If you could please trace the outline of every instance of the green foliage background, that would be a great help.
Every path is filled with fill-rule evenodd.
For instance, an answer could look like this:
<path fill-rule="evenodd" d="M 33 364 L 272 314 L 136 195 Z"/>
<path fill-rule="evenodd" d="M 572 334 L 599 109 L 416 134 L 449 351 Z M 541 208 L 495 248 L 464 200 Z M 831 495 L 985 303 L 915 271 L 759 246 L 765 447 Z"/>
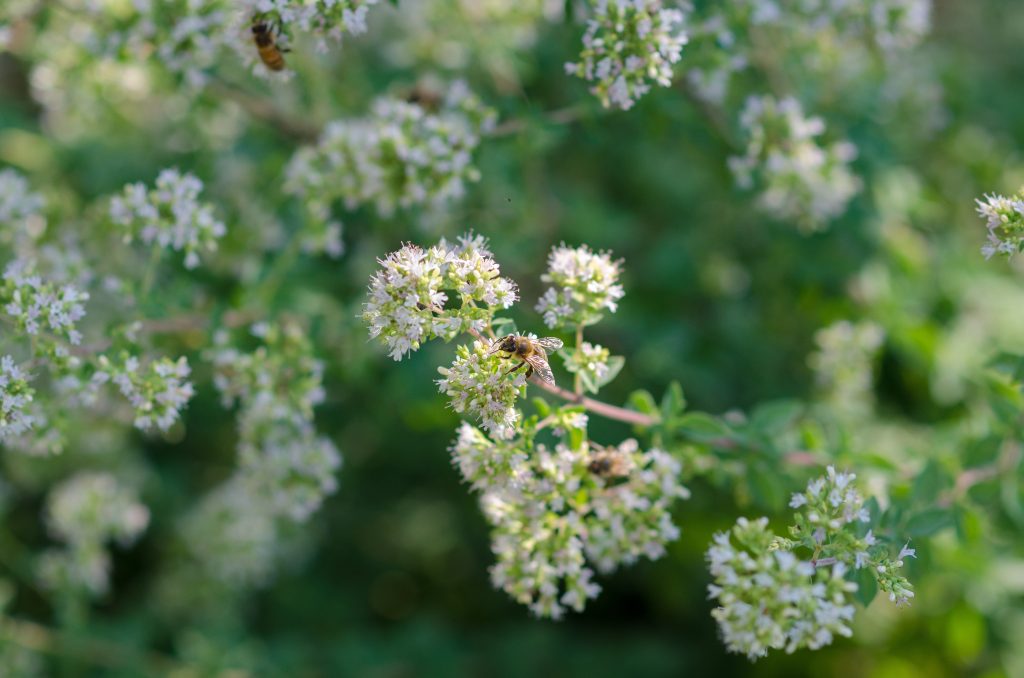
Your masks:
<path fill-rule="evenodd" d="M 478 157 L 483 179 L 453 213 L 448 234 L 473 229 L 487 236 L 504 273 L 520 283 L 523 302 L 512 311 L 520 327 L 541 330 L 533 311 L 547 251 L 560 242 L 610 249 L 626 263 L 621 309 L 589 334 L 627 359 L 625 370 L 601 395 L 620 404 L 638 387 L 660 395 L 673 379 L 683 384 L 690 407 L 711 412 L 750 408 L 769 399 L 811 397 L 814 383 L 806 361 L 816 330 L 839 319 L 873 319 L 888 333 L 876 374 L 877 416 L 867 425 L 891 446 L 847 452 L 838 462 L 868 478 L 892 465 L 904 470 L 894 492 L 909 493 L 926 461 L 945 479 L 966 455 L 952 430 L 969 417 L 983 365 L 1001 350 L 1021 351 L 1024 341 L 1024 276 L 1019 262 L 984 261 L 978 251 L 985 232 L 972 204 L 983 192 L 1014 192 L 1024 181 L 1024 4 L 1002 0 L 939 0 L 930 39 L 910 57 L 942 83 L 941 99 L 919 101 L 925 80 L 907 77 L 897 106 L 872 76 L 843 82 L 799 81 L 804 106 L 857 145 L 865 190 L 827 231 L 806 236 L 757 212 L 751 195 L 735 189 L 724 161 L 730 149 L 679 87 L 651 92 L 629 113 L 602 113 L 580 83 L 564 78 L 562 64 L 578 49 L 579 25 L 548 25 L 533 51 L 516 55 L 521 87 L 473 66 L 464 76 L 507 119 L 525 119 L 525 132 L 484 141 Z M 317 410 L 318 423 L 344 453 L 339 490 L 290 545 L 283 572 L 267 588 L 235 593 L 216 585 L 176 586 L 164 569 L 174 552 L 175 519 L 234 468 L 234 424 L 201 369 L 183 431 L 167 440 L 137 439 L 148 467 L 143 495 L 154 521 L 139 545 L 115 552 L 113 593 L 87 612 L 87 633 L 121 647 L 127 661 L 53 660 L 72 675 L 140 675 L 160 669 L 137 653 L 143 648 L 177 656 L 202 672 L 242 666 L 257 675 L 354 675 L 359 676 L 520 675 L 999 676 L 1024 673 L 1024 545 L 1019 484 L 987 514 L 970 507 L 1002 492 L 998 481 L 975 487 L 954 523 L 915 543 L 919 558 L 907 565 L 918 594 L 913 607 L 898 611 L 882 599 L 858 615 L 854 637 L 815 653 L 774 654 L 755 664 L 725 652 L 709 614 L 703 553 L 714 531 L 727 529 L 738 515 L 761 515 L 784 507 L 759 504 L 756 490 L 712 477 L 689 482 L 694 497 L 677 508 L 682 535 L 661 561 L 641 563 L 600 580 L 605 590 L 586 612 L 556 623 L 538 620 L 489 585 L 487 526 L 445 451 L 458 421 L 435 390 L 436 366 L 449 362 L 454 348 L 435 342 L 396 365 L 368 340 L 357 316 L 375 260 L 405 241 L 434 241 L 405 212 L 385 220 L 368 211 L 345 216 L 346 255 L 338 261 L 300 256 L 279 266 L 284 278 L 261 299 L 268 314 L 286 313 L 304 320 L 326 364 L 327 401 Z M 27 62 L 0 54 L 0 162 L 21 169 L 72 217 L 89 201 L 173 165 L 200 175 L 230 228 L 224 257 L 240 257 L 256 238 L 272 243 L 240 279 L 227 266 L 198 273 L 225 305 L 244 299 L 282 254 L 260 217 L 275 212 L 294 230 L 302 214 L 274 190 L 297 141 L 212 88 L 194 101 L 175 97 L 173 83 L 154 70 L 154 96 L 125 102 L 100 90 L 81 100 L 81 128 L 57 135 L 27 91 Z M 299 49 L 291 58 L 299 75 L 288 84 L 262 84 L 224 64 L 233 81 L 310 123 L 365 111 L 374 95 L 415 80 L 418 69 L 398 70 L 379 56 L 387 32 L 375 31 L 322 58 Z M 4 521 L 20 545 L 0 543 L 4 569 L 19 570 L 48 539 L 38 515 L 46 485 L 93 454 L 116 460 L 117 451 L 71 450 L 63 458 L 26 460 L 4 452 L 5 473 L 35 487 L 8 504 Z M 10 613 L 49 624 L 56 616 L 48 600 L 28 586 L 19 586 Z M 542 113 L 583 101 L 589 112 L 570 125 L 552 124 Z M 630 435 L 627 426 L 592 418 L 592 436 L 618 440 Z M 770 493 L 802 486 L 810 471 L 791 470 Z M 884 293 L 865 304 L 858 285 L 887 281 Z M 180 303 L 170 283 L 147 314 Z M 947 377 L 968 386 L 948 397 L 935 385 Z M 945 125 L 929 133 L 925 118 L 944 114 Z"/>

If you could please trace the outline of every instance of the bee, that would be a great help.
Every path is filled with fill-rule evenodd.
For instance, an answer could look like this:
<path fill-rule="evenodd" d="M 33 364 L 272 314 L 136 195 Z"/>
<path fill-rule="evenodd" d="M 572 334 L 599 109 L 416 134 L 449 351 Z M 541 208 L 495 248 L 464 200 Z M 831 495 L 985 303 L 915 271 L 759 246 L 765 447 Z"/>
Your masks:
<path fill-rule="evenodd" d="M 408 103 L 418 105 L 428 112 L 436 112 L 440 109 L 444 99 L 440 91 L 435 87 L 423 82 L 419 82 L 407 92 L 405 99 Z"/>
<path fill-rule="evenodd" d="M 251 29 L 260 58 L 266 67 L 273 71 L 282 71 L 285 67 L 285 61 L 283 53 L 289 50 L 281 49 L 276 39 L 282 34 L 280 24 L 271 24 L 259 19 L 254 19 Z"/>
<path fill-rule="evenodd" d="M 554 378 L 548 362 L 546 350 L 557 350 L 563 346 L 563 342 L 559 339 L 552 337 L 535 339 L 520 335 L 510 334 L 495 341 L 490 352 L 492 354 L 499 351 L 510 354 L 504 357 L 508 359 L 516 358 L 520 360 L 519 364 L 507 370 L 505 375 L 527 366 L 527 379 L 536 372 L 542 381 L 551 385 L 555 384 Z"/>
<path fill-rule="evenodd" d="M 595 445 L 595 451 L 591 454 L 588 469 L 591 473 L 607 480 L 621 478 L 629 476 L 633 466 L 631 458 L 621 450 L 614 447 L 608 447 L 602 448 Z"/>

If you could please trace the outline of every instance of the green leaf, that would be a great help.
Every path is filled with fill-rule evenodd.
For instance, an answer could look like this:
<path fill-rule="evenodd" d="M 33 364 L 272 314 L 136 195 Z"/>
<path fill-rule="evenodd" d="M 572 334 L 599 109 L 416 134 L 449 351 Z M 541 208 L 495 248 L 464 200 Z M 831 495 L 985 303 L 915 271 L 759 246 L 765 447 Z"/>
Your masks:
<path fill-rule="evenodd" d="M 913 494 L 914 500 L 922 504 L 932 504 L 938 497 L 941 490 L 946 484 L 943 471 L 939 465 L 935 460 L 930 460 L 922 471 L 918 475 L 913 484 Z"/>
<path fill-rule="evenodd" d="M 532 402 L 540 417 L 546 417 L 550 415 L 552 410 L 548 402 L 542 398 L 534 397 Z"/>
<path fill-rule="evenodd" d="M 864 607 L 868 607 L 875 597 L 878 589 L 877 582 L 869 567 L 864 567 L 854 571 L 852 579 L 858 586 L 857 590 L 854 594 L 854 598 Z"/>
<path fill-rule="evenodd" d="M 718 418 L 704 412 L 690 412 L 679 417 L 676 422 L 677 429 L 686 437 L 699 442 L 705 442 L 730 436 L 732 431 L 725 423 Z"/>
<path fill-rule="evenodd" d="M 752 412 L 750 420 L 750 427 L 772 437 L 777 436 L 792 426 L 803 413 L 806 405 L 796 400 L 778 400 L 768 402 L 760 405 Z"/>
<path fill-rule="evenodd" d="M 677 381 L 671 382 L 662 399 L 661 405 L 662 419 L 667 422 L 673 419 L 677 416 L 683 413 L 686 403 L 682 387 Z"/>
<path fill-rule="evenodd" d="M 953 517 L 950 509 L 940 508 L 931 508 L 913 514 L 906 523 L 905 532 L 908 537 L 924 537 L 932 535 L 953 524 Z"/>
<path fill-rule="evenodd" d="M 629 404 L 636 410 L 645 414 L 652 415 L 656 415 L 658 411 L 657 405 L 652 394 L 645 390 L 638 390 L 631 393 L 628 399 Z"/>
<path fill-rule="evenodd" d="M 778 510 L 785 503 L 785 490 L 780 477 L 777 473 L 773 473 L 765 464 L 755 463 L 748 467 L 747 477 L 752 497 L 757 504 L 766 509 L 772 511 Z"/>
<path fill-rule="evenodd" d="M 599 385 L 594 381 L 592 373 L 585 371 L 580 371 L 578 375 L 583 386 L 589 393 L 596 393 L 599 389 Z"/>

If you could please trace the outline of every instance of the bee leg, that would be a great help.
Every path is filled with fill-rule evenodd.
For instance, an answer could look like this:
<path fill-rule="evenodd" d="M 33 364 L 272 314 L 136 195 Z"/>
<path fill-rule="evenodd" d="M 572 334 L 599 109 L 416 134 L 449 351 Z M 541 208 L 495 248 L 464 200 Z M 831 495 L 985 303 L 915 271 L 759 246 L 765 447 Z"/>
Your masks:
<path fill-rule="evenodd" d="M 523 361 L 509 369 L 503 374 L 507 374 L 506 375 L 514 372 L 520 369 L 525 366 L 529 367 L 527 363 Z M 532 368 L 529 368 L 527 374 L 527 378 L 529 378 L 529 374 L 532 372 Z"/>

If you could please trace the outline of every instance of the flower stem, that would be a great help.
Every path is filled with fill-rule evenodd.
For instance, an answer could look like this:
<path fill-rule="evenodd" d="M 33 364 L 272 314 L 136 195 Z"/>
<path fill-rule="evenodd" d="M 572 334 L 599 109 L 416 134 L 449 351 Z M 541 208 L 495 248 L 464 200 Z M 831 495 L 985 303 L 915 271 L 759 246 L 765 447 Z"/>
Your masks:
<path fill-rule="evenodd" d="M 549 393 L 572 403 L 580 404 L 587 410 L 610 419 L 641 426 L 654 426 L 661 420 L 655 417 L 609 404 L 576 394 L 566 389 L 542 381 L 537 375 L 532 375 L 529 381 Z M 472 328 L 468 331 L 479 341 L 486 344 L 490 342 L 478 331 Z"/>

